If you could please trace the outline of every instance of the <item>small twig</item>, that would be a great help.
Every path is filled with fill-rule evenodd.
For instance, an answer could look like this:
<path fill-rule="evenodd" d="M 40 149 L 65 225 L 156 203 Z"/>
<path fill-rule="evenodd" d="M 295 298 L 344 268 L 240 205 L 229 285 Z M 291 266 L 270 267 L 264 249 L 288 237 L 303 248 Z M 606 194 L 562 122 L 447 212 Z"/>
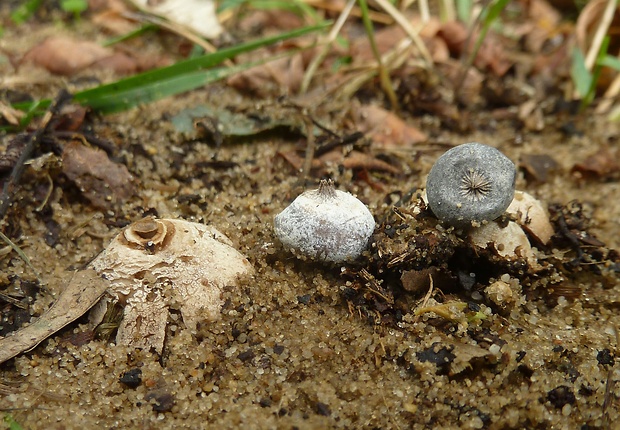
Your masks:
<path fill-rule="evenodd" d="M 619 0 L 608 0 L 602 19 L 600 20 L 598 28 L 586 55 L 585 64 L 588 71 L 592 71 L 599 54 L 605 35 L 607 34 L 615 13 L 618 1 Z"/>
<path fill-rule="evenodd" d="M 396 21 L 411 39 L 416 46 L 425 62 L 428 69 L 432 71 L 433 65 L 433 60 L 431 55 L 426 46 L 419 35 L 419 29 L 415 29 L 402 13 L 397 10 L 393 5 L 386 0 L 376 0 L 377 4 Z"/>
<path fill-rule="evenodd" d="M 392 107 L 397 113 L 400 109 L 398 102 L 398 99 L 395 92 L 387 69 L 384 64 L 376 42 L 373 25 L 368 15 L 369 11 L 367 0 L 358 0 L 358 2 L 362 11 L 362 21 L 364 25 L 370 45 L 371 50 L 377 62 L 377 69 L 380 83 Z M 381 1 L 377 2 L 387 11 Z M 394 9 L 389 3 L 387 7 Z"/>
<path fill-rule="evenodd" d="M 323 46 L 317 55 L 313 59 L 307 69 L 303 77 L 300 92 L 302 94 L 306 93 L 314 76 L 316 71 L 327 55 L 333 43 L 336 39 L 342 28 L 346 20 L 349 16 L 356 0 L 349 0 L 347 4 L 343 10 L 329 33 Z"/>
<path fill-rule="evenodd" d="M 113 143 L 89 133 L 83 133 L 71 131 L 54 131 L 53 136 L 66 139 L 78 139 L 96 146 L 105 151 L 108 155 L 112 155 L 116 149 Z"/>
<path fill-rule="evenodd" d="M 26 161 L 30 158 L 34 150 L 48 130 L 53 117 L 58 114 L 64 104 L 71 100 L 72 94 L 62 89 L 43 117 L 39 128 L 31 134 L 29 136 L 25 146 L 12 171 L 7 181 L 4 185 L 0 199 L 0 220 L 3 220 L 12 202 L 12 196 L 24 170 Z"/>
<path fill-rule="evenodd" d="M 431 274 L 429 274 L 429 283 L 430 281 L 429 289 L 427 293 L 423 299 L 422 302 L 418 308 L 419 309 L 425 308 L 427 305 L 432 295 L 434 287 L 433 279 Z M 414 317 L 413 323 L 415 324 L 419 319 L 421 315 L 416 313 Z"/>
<path fill-rule="evenodd" d="M 0 232 L 0 240 L 4 241 L 8 245 L 13 249 L 26 264 L 34 273 L 38 280 L 39 284 L 43 285 L 43 283 L 39 273 L 34 267 L 31 263 L 30 260 L 24 252 L 2 232 Z"/>
<path fill-rule="evenodd" d="M 304 184 L 306 179 L 308 178 L 312 167 L 312 160 L 313 162 L 316 146 L 315 138 L 313 133 L 314 127 L 313 122 L 309 116 L 305 116 L 304 121 L 305 119 L 306 137 L 307 140 L 305 157 L 300 179 L 300 183 Z"/>

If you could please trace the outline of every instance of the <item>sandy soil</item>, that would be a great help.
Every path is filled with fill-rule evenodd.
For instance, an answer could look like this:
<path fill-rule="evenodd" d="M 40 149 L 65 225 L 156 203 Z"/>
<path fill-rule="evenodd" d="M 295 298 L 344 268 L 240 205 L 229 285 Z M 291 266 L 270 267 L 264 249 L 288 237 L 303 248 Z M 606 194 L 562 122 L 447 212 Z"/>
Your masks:
<path fill-rule="evenodd" d="M 522 295 L 523 303 L 504 313 L 480 293 L 487 285 L 477 285 L 472 292 L 450 287 L 437 301 L 470 303 L 480 317 L 477 322 L 459 317 L 451 321 L 431 312 L 417 319 L 413 313 L 426 292 L 404 293 L 396 274 L 383 285 L 398 295 L 397 304 L 382 316 L 380 305 L 349 300 L 357 281 L 335 268 L 297 260 L 280 246 L 273 233 L 272 220 L 299 192 L 298 173 L 277 154 L 298 144 L 290 134 L 269 133 L 216 147 L 201 141 L 189 141 L 174 131 L 169 116 L 194 105 L 243 103 L 242 97 L 219 85 L 132 111 L 95 120 L 95 132 L 117 144 L 114 160 L 125 164 L 136 179 L 136 194 L 118 209 L 98 210 L 53 165 L 27 172 L 15 200 L 22 216 L 18 218 L 23 235 L 19 245 L 31 259 L 50 293 L 38 294 L 28 310 L 34 319 L 63 291 L 74 270 L 83 267 L 102 250 L 123 225 L 149 214 L 210 223 L 228 236 L 257 269 L 254 277 L 225 292 L 221 319 L 192 335 L 177 316 L 171 322 L 164 356 L 99 340 L 80 342 L 80 334 L 92 331 L 85 317 L 34 349 L 0 366 L 0 406 L 25 428 L 65 429 L 90 428 L 417 428 L 611 428 L 619 421 L 620 369 L 614 360 L 618 358 L 620 279 L 612 269 L 598 275 L 587 267 L 572 271 L 558 271 L 563 287 L 577 294 L 569 300 L 545 292 L 545 282 L 506 273 L 504 277 Z M 496 146 L 516 162 L 524 154 L 549 154 L 561 165 L 545 184 L 528 182 L 520 170 L 517 187 L 538 197 L 546 205 L 582 201 L 591 213 L 591 232 L 610 248 L 620 249 L 620 183 L 616 180 L 577 180 L 570 168 L 605 145 L 617 146 L 618 126 L 590 114 L 579 118 L 574 125 L 581 133 L 567 135 L 559 129 L 569 118 L 549 116 L 543 132 L 531 133 L 509 121 L 493 121 L 482 113 L 472 115 L 472 134 L 451 133 L 427 116 L 407 119 L 431 135 L 430 144 L 401 151 L 396 157 L 403 174 L 380 176 L 381 190 L 355 178 L 352 171 L 333 165 L 326 170 L 340 189 L 352 192 L 368 205 L 378 222 L 390 214 L 394 196 L 423 187 L 430 166 L 448 145 L 477 141 Z M 7 253 L 0 259 L 2 291 L 14 293 L 36 278 L 16 253 Z M 41 190 L 49 187 L 46 172 L 54 174 L 54 188 L 43 212 L 33 210 L 42 201 Z M 46 243 L 51 218 L 57 225 L 58 236 L 51 246 Z M 120 378 L 139 371 L 140 380 L 136 387 L 120 382 Z M 235 163 L 225 168 L 203 167 L 214 158 Z M 544 255 L 567 253 L 567 247 L 551 246 Z M 376 256 L 366 255 L 360 264 L 371 261 L 376 265 Z"/>

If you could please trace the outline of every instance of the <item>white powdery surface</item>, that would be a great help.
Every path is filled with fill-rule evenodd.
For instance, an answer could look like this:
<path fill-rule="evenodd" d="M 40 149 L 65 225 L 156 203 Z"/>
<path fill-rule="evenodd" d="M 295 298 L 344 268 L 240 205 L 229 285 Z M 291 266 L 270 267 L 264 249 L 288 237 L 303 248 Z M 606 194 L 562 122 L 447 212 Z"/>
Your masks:
<path fill-rule="evenodd" d="M 366 206 L 357 198 L 346 192 L 332 189 L 328 191 L 314 190 L 305 192 L 296 199 L 281 213 L 276 216 L 274 222 L 275 232 L 285 247 L 292 250 L 295 254 L 316 260 L 335 263 L 353 260 L 360 256 L 366 247 L 375 227 L 374 218 Z"/>

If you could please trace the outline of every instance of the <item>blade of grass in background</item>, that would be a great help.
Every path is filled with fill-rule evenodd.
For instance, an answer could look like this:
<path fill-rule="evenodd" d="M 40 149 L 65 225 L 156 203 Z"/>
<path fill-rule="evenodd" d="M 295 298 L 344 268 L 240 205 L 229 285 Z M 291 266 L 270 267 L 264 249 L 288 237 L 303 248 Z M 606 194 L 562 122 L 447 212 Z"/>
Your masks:
<path fill-rule="evenodd" d="M 13 418 L 11 414 L 5 412 L 4 417 L 4 421 L 6 425 L 7 425 L 9 430 L 23 430 L 23 427 Z"/>
<path fill-rule="evenodd" d="M 16 24 L 21 24 L 27 21 L 36 11 L 39 7 L 43 0 L 28 0 L 23 2 L 20 6 L 11 13 L 11 20 Z"/>
<path fill-rule="evenodd" d="M 477 55 L 477 54 L 485 39 L 487 34 L 491 27 L 498 19 L 501 13 L 509 2 L 509 0 L 497 0 L 482 12 L 484 13 L 482 27 L 480 34 L 477 39 L 474 47 L 468 59 L 468 64 L 472 64 Z"/>
<path fill-rule="evenodd" d="M 591 72 L 587 69 L 587 61 L 580 49 L 576 46 L 573 51 L 571 69 L 571 78 L 575 87 L 576 94 L 581 100 L 581 109 L 583 109 L 592 103 L 596 95 L 596 88 L 602 68 L 606 65 L 614 63 L 609 61 L 608 49 L 610 41 L 610 36 L 605 36 L 601 43 L 600 49 L 597 56 L 594 66 Z"/>
<path fill-rule="evenodd" d="M 191 90 L 254 66 L 256 63 L 248 63 L 233 67 L 220 68 L 213 70 L 209 69 L 239 54 L 257 49 L 274 43 L 303 35 L 325 28 L 330 23 L 323 23 L 318 25 L 310 26 L 273 36 L 242 44 L 196 58 L 181 61 L 168 67 L 153 70 L 136 75 L 111 83 L 80 92 L 75 94 L 74 100 L 97 111 L 104 113 L 118 112 L 133 107 L 169 96 Z M 51 100 L 42 100 L 37 102 L 15 104 L 14 107 L 26 111 L 32 111 L 34 105 L 38 103 L 35 113 L 40 115 L 49 104 Z"/>
<path fill-rule="evenodd" d="M 585 58 L 582 51 L 578 47 L 574 47 L 572 54 L 572 62 L 570 71 L 572 80 L 575 86 L 575 89 L 578 95 L 583 98 L 587 94 L 592 82 L 592 76 L 586 66 L 585 62 Z"/>
<path fill-rule="evenodd" d="M 159 29 L 159 26 L 152 24 L 145 24 L 135 30 L 123 35 L 109 39 L 101 45 L 107 47 L 133 38 L 141 35 L 145 33 Z"/>
<path fill-rule="evenodd" d="M 389 100 L 392 107 L 395 111 L 399 110 L 398 101 L 387 70 L 381 59 L 381 56 L 376 43 L 374 35 L 374 30 L 372 22 L 369 16 L 369 9 L 366 0 L 357 0 L 360 7 L 362 19 L 373 55 L 377 61 L 378 69 L 378 73 L 381 85 Z"/>
<path fill-rule="evenodd" d="M 287 10 L 291 12 L 310 17 L 313 22 L 320 22 L 322 19 L 311 6 L 300 0 L 224 0 L 219 3 L 218 10 L 218 14 L 227 10 L 228 9 L 237 8 L 244 6 L 259 10 Z"/>

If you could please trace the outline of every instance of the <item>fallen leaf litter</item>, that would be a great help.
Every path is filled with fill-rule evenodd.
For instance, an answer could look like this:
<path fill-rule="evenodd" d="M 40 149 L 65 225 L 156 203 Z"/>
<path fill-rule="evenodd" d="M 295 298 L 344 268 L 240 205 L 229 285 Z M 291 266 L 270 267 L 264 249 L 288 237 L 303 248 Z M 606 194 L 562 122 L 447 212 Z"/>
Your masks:
<path fill-rule="evenodd" d="M 414 197 L 398 209 L 400 216 L 415 224 L 381 223 L 378 242 L 392 265 L 375 267 L 378 275 L 399 267 L 413 272 L 429 264 L 438 294 L 429 299 L 419 320 L 412 319 L 418 295 L 397 294 L 395 299 L 383 293 L 399 290 L 393 280 L 371 276 L 343 278 L 330 270 L 289 260 L 266 225 L 285 205 L 281 199 L 293 186 L 289 173 L 270 171 L 260 162 L 278 160 L 268 144 L 259 148 L 236 148 L 216 154 L 233 163 L 224 173 L 191 180 L 182 166 L 171 179 L 162 166 L 181 154 L 188 166 L 214 157 L 208 149 L 178 146 L 173 154 L 161 140 L 161 115 L 142 111 L 138 120 L 159 133 L 140 135 L 140 141 L 149 142 L 149 158 L 136 152 L 128 156 L 127 165 L 144 168 L 141 202 L 123 206 L 133 220 L 143 215 L 133 204 L 157 209 L 167 216 L 207 218 L 236 240 L 258 269 L 257 286 L 241 284 L 244 295 L 232 290 L 223 290 L 222 318 L 196 337 L 190 330 L 174 331 L 163 357 L 148 351 L 94 341 L 80 347 L 56 337 L 34 352 L 14 360 L 23 389 L 6 397 L 9 405 L 27 409 L 19 418 L 32 426 L 42 422 L 61 421 L 66 426 L 91 426 L 144 423 L 154 426 L 178 427 L 189 422 L 218 426 L 245 425 L 327 427 L 439 425 L 514 427 L 569 427 L 586 422 L 594 427 L 604 423 L 605 404 L 617 397 L 618 371 L 611 360 L 597 358 L 614 346 L 617 285 L 609 252 L 590 233 L 592 216 L 575 205 L 561 205 L 550 212 L 557 235 L 551 248 L 535 254 L 547 269 L 554 265 L 563 269 L 539 278 L 524 279 L 519 249 L 483 247 L 480 255 L 462 238 L 440 228 L 424 208 L 413 217 L 406 213 L 409 203 L 420 204 Z M 613 223 L 617 190 L 612 183 L 581 183 L 579 191 L 563 176 L 532 189 L 542 202 L 565 201 L 586 196 L 595 200 L 600 219 Z M 73 243 L 62 240 L 53 253 L 43 245 L 34 252 L 42 259 L 61 259 L 66 266 L 89 258 L 104 244 L 85 235 Z M 354 181 L 352 173 L 327 165 L 327 171 L 345 188 L 369 201 L 377 218 L 388 218 L 392 209 L 380 203 L 383 197 Z M 492 141 L 510 150 L 513 161 L 519 153 L 548 147 L 549 137 L 529 136 L 523 147 L 505 144 L 514 137 L 511 130 L 503 134 L 492 132 Z M 573 150 L 590 151 L 590 142 L 556 135 L 557 160 L 579 166 Z M 413 175 L 389 182 L 392 189 L 421 186 L 419 172 L 429 171 L 424 158 L 420 165 L 406 166 Z M 502 75 L 505 58 L 490 47 L 482 51 L 482 65 Z M 73 223 L 62 213 L 64 196 L 59 192 L 49 200 L 58 209 L 53 216 L 64 229 Z M 125 389 L 119 381 L 121 374 L 138 368 L 142 376 L 135 389 Z M 180 211 L 181 199 L 169 193 L 179 190 L 200 194 L 200 201 L 188 200 Z M 593 177 L 615 178 L 618 169 L 602 168 L 597 161 Z M 41 220 L 29 214 L 23 221 L 28 231 L 41 227 Z M 434 274 L 448 271 L 441 261 L 450 261 L 456 274 L 441 279 Z M 496 225 L 517 221 L 524 230 L 529 225 L 516 214 Z M 499 252 L 507 249 L 516 257 L 509 265 Z M 570 301 L 570 290 L 585 296 L 584 300 Z M 111 226 L 95 219 L 97 230 L 107 231 Z M 604 224 L 595 231 L 615 232 L 614 228 Z M 453 261 L 463 254 L 475 264 Z M 541 294 L 556 301 L 546 306 Z M 113 222 L 127 222 L 117 213 Z M 345 301 L 352 313 L 346 317 Z M 409 247 L 409 238 L 420 250 Z M 511 308 L 508 296 L 518 304 Z M 603 276 L 590 276 L 598 269 Z M 179 321 L 174 311 L 169 318 Z M 87 206 L 75 205 L 78 212 Z"/>

